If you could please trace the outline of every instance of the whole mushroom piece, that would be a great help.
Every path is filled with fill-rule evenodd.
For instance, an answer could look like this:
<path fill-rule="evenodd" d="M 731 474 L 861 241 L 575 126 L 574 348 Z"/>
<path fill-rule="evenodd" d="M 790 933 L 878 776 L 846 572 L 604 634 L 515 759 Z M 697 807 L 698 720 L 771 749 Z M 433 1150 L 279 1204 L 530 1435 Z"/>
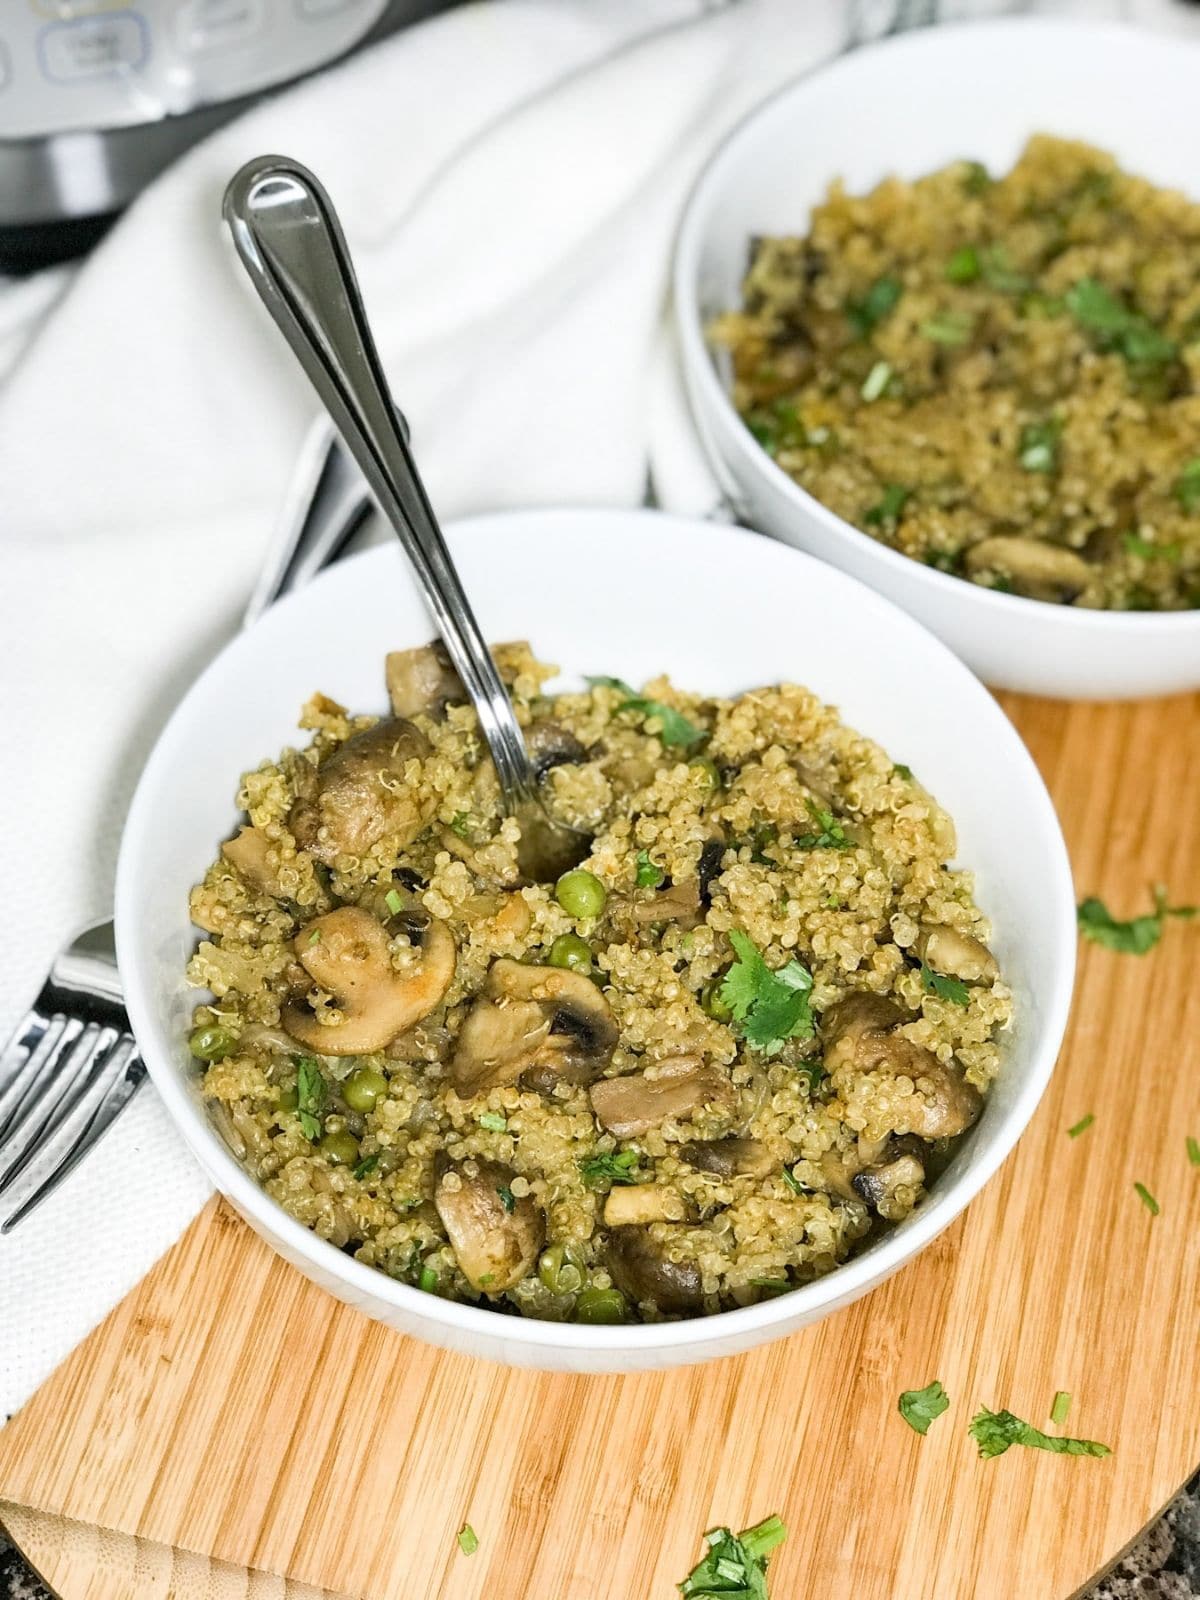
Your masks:
<path fill-rule="evenodd" d="M 466 1099 L 488 1088 L 515 1082 L 541 1093 L 550 1092 L 558 1082 L 590 1083 L 611 1060 L 618 1038 L 618 1028 L 607 1001 L 591 979 L 567 969 L 526 965 L 506 957 L 493 962 L 486 980 L 461 1029 L 450 1071 L 455 1091 Z"/>
<path fill-rule="evenodd" d="M 348 738 L 318 769 L 311 794 L 299 796 L 289 811 L 288 826 L 299 846 L 327 865 L 333 865 L 341 855 L 360 856 L 386 834 L 395 833 L 402 845 L 414 838 L 432 814 L 432 803 L 403 781 L 408 762 L 428 756 L 430 747 L 422 732 L 404 718 L 388 717 Z"/>
<path fill-rule="evenodd" d="M 988 947 L 980 940 L 950 925 L 922 923 L 913 946 L 914 953 L 938 973 L 958 978 L 969 983 L 981 982 L 992 983 L 999 975 L 999 966 Z"/>
<path fill-rule="evenodd" d="M 602 1080 L 591 1085 L 589 1096 L 594 1114 L 603 1127 L 623 1139 L 637 1136 L 669 1119 L 683 1119 L 709 1103 L 728 1109 L 736 1099 L 736 1092 L 727 1074 L 696 1055 L 681 1055 L 658 1063 L 651 1076 L 644 1071 Z"/>
<path fill-rule="evenodd" d="M 683 1230 L 683 1225 L 663 1224 L 654 1231 L 645 1226 L 618 1226 L 611 1231 L 606 1253 L 607 1264 L 615 1286 L 633 1302 L 649 1302 L 665 1313 L 686 1313 L 698 1309 L 704 1300 L 701 1269 L 695 1262 L 673 1259 L 670 1250 L 671 1241 Z"/>
<path fill-rule="evenodd" d="M 1018 535 L 997 535 L 985 539 L 969 548 L 964 558 L 964 567 L 969 577 L 983 581 L 994 575 L 1004 578 L 1019 596 L 1052 603 L 1094 607 L 1102 604 L 1102 594 L 1095 569 L 1080 555 L 1064 547 Z"/>
<path fill-rule="evenodd" d="M 449 988 L 455 973 L 456 945 L 447 924 L 431 918 L 424 932 L 419 965 L 413 971 L 399 972 L 392 966 L 389 936 L 381 924 L 361 907 L 343 906 L 308 923 L 296 937 L 293 947 L 298 960 L 318 986 L 332 994 L 344 1020 L 332 1025 L 322 1024 L 311 1008 L 293 1000 L 283 1007 L 282 1024 L 287 1033 L 316 1053 L 339 1056 L 366 1054 L 383 1049 L 435 1008 Z"/>
<path fill-rule="evenodd" d="M 515 1196 L 511 1187 L 517 1174 L 503 1163 L 475 1159 L 455 1164 L 442 1157 L 435 1170 L 434 1205 L 463 1274 L 475 1290 L 494 1296 L 516 1285 L 532 1271 L 545 1240 L 545 1216 L 531 1196 Z"/>

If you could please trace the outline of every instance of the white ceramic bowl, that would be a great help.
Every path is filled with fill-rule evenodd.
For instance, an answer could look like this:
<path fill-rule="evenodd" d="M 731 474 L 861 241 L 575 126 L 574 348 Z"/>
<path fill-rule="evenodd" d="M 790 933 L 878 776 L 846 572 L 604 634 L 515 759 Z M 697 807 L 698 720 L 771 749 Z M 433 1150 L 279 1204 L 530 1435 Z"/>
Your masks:
<path fill-rule="evenodd" d="M 888 173 L 915 178 L 962 156 L 981 159 L 994 171 L 1008 170 L 1031 133 L 1042 131 L 1082 138 L 1112 151 L 1128 169 L 1168 186 L 1200 194 L 1200 120 L 1194 113 L 1200 46 L 1113 25 L 1015 19 L 923 30 L 857 51 L 787 88 L 744 121 L 719 150 L 691 194 L 677 240 L 674 293 L 685 379 L 698 429 L 723 487 L 744 520 L 859 577 L 930 627 L 985 679 L 999 687 L 1077 698 L 1120 698 L 1173 692 L 1200 687 L 1200 611 L 1156 615 L 1075 610 L 997 593 L 938 572 L 885 547 L 822 506 L 769 458 L 737 417 L 703 331 L 715 313 L 738 305 L 751 235 L 802 232 L 832 178 L 843 177 L 851 193 L 864 193 Z"/>
<path fill-rule="evenodd" d="M 178 707 L 146 765 L 129 814 L 118 869 L 115 925 L 129 1015 L 155 1085 L 204 1169 L 251 1225 L 293 1264 L 334 1294 L 392 1326 L 435 1343 L 516 1364 L 593 1371 L 669 1366 L 739 1351 L 797 1328 L 855 1299 L 907 1261 L 949 1223 L 1001 1163 L 1034 1111 L 1058 1052 L 1071 993 L 1075 947 L 1073 892 L 1062 837 L 1048 796 L 1023 744 L 989 695 L 950 652 L 894 606 L 832 568 L 745 531 L 636 512 L 540 511 L 476 519 L 453 528 L 449 540 L 489 638 L 527 637 L 568 676 L 612 672 L 637 683 L 667 668 L 680 684 L 718 694 L 785 679 L 808 684 L 917 773 L 957 819 L 962 859 L 977 869 L 979 901 L 995 921 L 994 951 L 1016 992 L 1018 1021 L 1007 1043 L 1004 1068 L 979 1123 L 926 1203 L 903 1225 L 827 1278 L 755 1307 L 685 1322 L 629 1327 L 573 1326 L 505 1316 L 418 1292 L 351 1259 L 287 1216 L 235 1162 L 203 1110 L 185 1040 L 196 995 L 182 977 L 198 936 L 187 916 L 188 891 L 236 825 L 237 775 L 297 739 L 298 707 L 317 688 L 358 710 L 384 710 L 384 652 L 426 641 L 432 631 L 398 546 L 388 545 L 347 561 L 280 603 L 221 653 Z"/>

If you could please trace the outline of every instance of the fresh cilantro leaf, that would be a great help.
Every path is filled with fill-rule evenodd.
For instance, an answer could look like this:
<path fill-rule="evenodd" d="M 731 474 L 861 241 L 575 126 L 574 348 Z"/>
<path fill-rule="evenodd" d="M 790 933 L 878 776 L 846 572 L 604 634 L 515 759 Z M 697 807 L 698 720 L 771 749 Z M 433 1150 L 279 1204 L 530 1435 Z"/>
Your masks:
<path fill-rule="evenodd" d="M 502 1207 L 507 1214 L 511 1214 L 515 1211 L 516 1199 L 511 1188 L 505 1185 L 497 1188 L 496 1192 L 501 1201 Z"/>
<path fill-rule="evenodd" d="M 663 746 L 686 748 L 703 740 L 706 736 L 705 730 L 698 727 L 679 711 L 662 702 L 639 695 L 623 680 L 605 676 L 588 676 L 585 680 L 590 686 L 617 689 L 627 697 L 615 707 L 614 715 L 632 711 L 657 720 L 661 724 L 658 734 Z"/>
<path fill-rule="evenodd" d="M 373 1172 L 379 1164 L 381 1157 L 381 1152 L 375 1152 L 358 1162 L 353 1171 L 353 1175 L 357 1180 L 361 1180 Z"/>
<path fill-rule="evenodd" d="M 479 1547 L 478 1537 L 469 1523 L 466 1523 L 456 1536 L 457 1544 L 464 1555 L 469 1556 L 475 1553 Z"/>
<path fill-rule="evenodd" d="M 795 843 L 801 849 L 823 848 L 844 849 L 853 848 L 853 842 L 829 809 L 822 807 L 810 797 L 806 797 L 805 805 L 818 831 L 797 836 Z"/>
<path fill-rule="evenodd" d="M 580 1159 L 578 1163 L 585 1187 L 603 1192 L 617 1184 L 631 1185 L 637 1183 L 639 1176 L 636 1170 L 639 1158 L 637 1151 L 601 1152 Z"/>
<path fill-rule="evenodd" d="M 1057 1426 L 1061 1427 L 1065 1422 L 1070 1411 L 1071 1397 L 1069 1393 L 1064 1391 L 1057 1391 L 1054 1397 L 1050 1413 L 1050 1420 Z"/>
<path fill-rule="evenodd" d="M 968 195 L 975 196 L 981 195 L 990 187 L 993 180 L 985 165 L 977 160 L 967 160 L 962 163 L 964 171 L 962 183 L 963 189 Z"/>
<path fill-rule="evenodd" d="M 1007 1411 L 994 1412 L 983 1407 L 973 1420 L 968 1431 L 979 1447 L 979 1454 L 982 1459 L 990 1459 L 1002 1454 L 1015 1444 L 1062 1454 L 1097 1457 L 1106 1457 L 1112 1452 L 1106 1445 L 1088 1440 L 1048 1435 Z"/>
<path fill-rule="evenodd" d="M 465 812 L 460 812 L 455 814 L 449 825 L 451 831 L 464 840 L 468 839 L 470 834 L 469 821 L 469 814 Z"/>
<path fill-rule="evenodd" d="M 651 858 L 648 852 L 644 850 L 639 850 L 636 859 L 636 883 L 638 887 L 656 887 L 662 883 L 665 877 L 665 872 Z"/>
<path fill-rule="evenodd" d="M 769 1556 L 787 1536 L 787 1529 L 778 1516 L 773 1516 L 735 1536 L 726 1526 L 713 1529 L 704 1534 L 707 1550 L 701 1561 L 678 1587 L 685 1600 L 764 1600 L 768 1600 L 766 1577 Z"/>
<path fill-rule="evenodd" d="M 1157 544 L 1147 540 L 1134 532 L 1126 532 L 1122 537 L 1122 545 L 1129 552 L 1143 559 L 1179 560 L 1182 548 L 1178 542 L 1171 542 L 1163 544 Z"/>
<path fill-rule="evenodd" d="M 305 1056 L 293 1057 L 297 1072 L 297 1109 L 302 1133 L 312 1143 L 320 1138 L 322 1130 L 321 1117 L 327 1098 L 327 1086 L 316 1058 Z"/>
<path fill-rule="evenodd" d="M 808 998 L 813 985 L 811 974 L 794 959 L 776 972 L 768 968 L 756 946 L 742 930 L 730 931 L 729 938 L 738 958 L 730 968 L 721 986 L 720 997 L 731 1011 L 751 1049 L 768 1057 L 777 1053 L 788 1038 L 809 1037 L 813 1034 L 813 1020 Z"/>
<path fill-rule="evenodd" d="M 864 514 L 864 522 L 869 526 L 896 524 L 913 491 L 899 484 L 887 484 L 884 489 L 881 499 Z"/>
<path fill-rule="evenodd" d="M 893 311 L 902 294 L 902 286 L 899 280 L 885 276 L 875 281 L 862 300 L 848 303 L 845 308 L 846 315 L 858 337 L 867 338 L 878 324 Z"/>
<path fill-rule="evenodd" d="M 1032 289 L 1033 283 L 1027 275 L 1014 268 L 1006 250 L 1000 244 L 983 248 L 980 254 L 981 275 L 988 286 L 1000 293 L 1011 294 L 1023 294 Z"/>
<path fill-rule="evenodd" d="M 1178 351 L 1175 342 L 1163 334 L 1144 316 L 1130 309 L 1095 279 L 1085 278 L 1076 283 L 1065 295 L 1067 309 L 1081 328 L 1094 335 L 1101 350 L 1116 350 L 1130 363 L 1159 364 L 1172 360 Z"/>
<path fill-rule="evenodd" d="M 1086 898 L 1078 907 L 1078 922 L 1082 934 L 1091 941 L 1121 953 L 1145 954 L 1161 940 L 1167 916 L 1188 919 L 1196 916 L 1198 908 L 1190 905 L 1172 907 L 1168 904 L 1165 889 L 1158 885 L 1153 891 L 1154 907 L 1153 912 L 1125 921 L 1115 919 L 1101 900 L 1095 897 Z"/>
<path fill-rule="evenodd" d="M 935 1380 L 922 1389 L 901 1392 L 898 1402 L 899 1412 L 907 1423 L 922 1436 L 926 1435 L 932 1422 L 949 1408 L 949 1399 L 940 1381 Z"/>
<path fill-rule="evenodd" d="M 912 781 L 914 776 L 911 767 L 903 763 L 895 763 L 893 767 L 893 774 L 906 781 Z"/>
<path fill-rule="evenodd" d="M 1200 457 L 1192 459 L 1184 466 L 1174 487 L 1174 493 L 1176 498 L 1186 511 L 1191 512 L 1200 511 Z"/>
<path fill-rule="evenodd" d="M 968 986 L 957 978 L 942 975 L 934 971 L 923 962 L 920 971 L 924 989 L 942 999 L 957 1005 L 964 1006 L 969 1005 L 970 995 Z"/>
<path fill-rule="evenodd" d="M 981 268 L 978 250 L 974 246 L 966 245 L 954 251 L 947 262 L 944 273 L 945 278 L 949 281 L 958 284 L 974 282 L 980 275 Z"/>

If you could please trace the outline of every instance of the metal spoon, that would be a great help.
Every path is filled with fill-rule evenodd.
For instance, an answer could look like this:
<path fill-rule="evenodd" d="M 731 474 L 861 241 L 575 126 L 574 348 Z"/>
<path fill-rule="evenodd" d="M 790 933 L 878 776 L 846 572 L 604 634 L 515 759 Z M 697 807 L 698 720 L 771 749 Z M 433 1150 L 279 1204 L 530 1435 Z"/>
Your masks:
<path fill-rule="evenodd" d="M 495 764 L 505 810 L 521 824 L 518 864 L 527 880 L 547 882 L 578 863 L 591 848 L 588 836 L 551 818 L 541 804 L 537 777 L 512 706 L 463 589 L 410 451 L 403 419 L 394 405 L 369 327 L 349 252 L 334 208 L 320 182 L 303 166 L 284 157 L 262 156 L 241 167 L 226 189 L 223 208 L 240 258 L 262 300 L 308 376 L 411 561 L 425 599 L 454 666 L 474 706 Z"/>

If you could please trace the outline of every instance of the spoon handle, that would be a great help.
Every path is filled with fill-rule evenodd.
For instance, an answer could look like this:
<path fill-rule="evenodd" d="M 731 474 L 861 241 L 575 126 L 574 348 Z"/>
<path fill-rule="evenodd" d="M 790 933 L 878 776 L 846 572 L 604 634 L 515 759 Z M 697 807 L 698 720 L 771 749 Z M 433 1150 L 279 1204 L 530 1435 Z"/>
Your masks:
<path fill-rule="evenodd" d="M 223 207 L 240 258 L 265 305 L 308 376 L 405 549 L 447 651 L 474 704 L 510 812 L 536 792 L 536 786 L 521 729 L 451 559 L 398 418 L 368 324 L 349 253 L 335 210 L 317 178 L 300 164 L 284 157 L 262 156 L 246 164 L 228 184 Z"/>

